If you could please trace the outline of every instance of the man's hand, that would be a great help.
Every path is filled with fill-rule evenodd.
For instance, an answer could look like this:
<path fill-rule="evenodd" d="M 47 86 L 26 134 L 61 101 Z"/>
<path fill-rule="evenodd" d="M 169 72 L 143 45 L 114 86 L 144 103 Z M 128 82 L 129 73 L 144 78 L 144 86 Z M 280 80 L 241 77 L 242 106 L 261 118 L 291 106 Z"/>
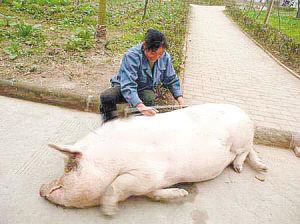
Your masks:
<path fill-rule="evenodd" d="M 181 96 L 176 99 L 180 107 L 181 106 L 183 106 L 181 107 L 186 106 L 184 102 L 184 98 Z"/>
<path fill-rule="evenodd" d="M 156 113 L 160 112 L 154 108 L 145 106 L 143 103 L 141 103 L 136 106 L 136 107 L 143 115 L 148 116 L 152 116 L 156 115 Z"/>

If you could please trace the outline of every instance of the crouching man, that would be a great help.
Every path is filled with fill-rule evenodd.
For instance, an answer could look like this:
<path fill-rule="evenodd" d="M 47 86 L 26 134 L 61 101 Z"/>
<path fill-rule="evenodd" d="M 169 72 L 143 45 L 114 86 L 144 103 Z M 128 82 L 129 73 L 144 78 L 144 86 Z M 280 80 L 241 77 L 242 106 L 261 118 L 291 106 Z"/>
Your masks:
<path fill-rule="evenodd" d="M 100 96 L 100 103 L 101 101 L 100 112 L 104 122 L 106 122 L 117 117 L 116 110 L 116 103 L 128 102 L 132 106 L 137 108 L 143 115 L 152 116 L 159 112 L 151 106 L 154 106 L 156 96 L 155 91 L 156 87 L 161 84 L 169 89 L 173 96 L 177 101 L 179 105 L 184 106 L 184 101 L 179 80 L 172 65 L 171 56 L 166 51 L 168 44 L 164 34 L 154 29 L 149 29 L 146 34 L 143 42 L 129 49 L 124 56 L 118 74 L 111 79 L 111 88 L 104 90 Z"/>

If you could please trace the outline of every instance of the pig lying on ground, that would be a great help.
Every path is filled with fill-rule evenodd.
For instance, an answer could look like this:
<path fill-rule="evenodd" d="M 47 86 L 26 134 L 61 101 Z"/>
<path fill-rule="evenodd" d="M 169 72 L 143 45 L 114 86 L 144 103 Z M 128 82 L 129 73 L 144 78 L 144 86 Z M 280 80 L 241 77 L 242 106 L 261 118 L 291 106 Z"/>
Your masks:
<path fill-rule="evenodd" d="M 117 120 L 107 123 L 73 145 L 60 146 L 51 144 L 51 147 L 67 155 L 72 162 L 72 169 L 60 178 L 40 188 L 40 195 L 53 203 L 68 207 L 84 207 L 102 205 L 104 214 L 111 215 L 116 213 L 118 203 L 133 195 L 144 195 L 155 200 L 167 200 L 182 197 L 189 193 L 183 189 L 175 188 L 167 188 L 181 182 L 196 182 L 208 180 L 217 177 L 231 162 L 236 172 L 242 172 L 244 160 L 248 157 L 251 166 L 259 171 L 266 170 L 266 166 L 262 163 L 253 149 L 253 142 L 254 130 L 253 123 L 245 112 L 235 106 L 222 104 L 204 104 L 157 115 L 153 117 L 142 116 L 129 118 L 124 120 Z"/>

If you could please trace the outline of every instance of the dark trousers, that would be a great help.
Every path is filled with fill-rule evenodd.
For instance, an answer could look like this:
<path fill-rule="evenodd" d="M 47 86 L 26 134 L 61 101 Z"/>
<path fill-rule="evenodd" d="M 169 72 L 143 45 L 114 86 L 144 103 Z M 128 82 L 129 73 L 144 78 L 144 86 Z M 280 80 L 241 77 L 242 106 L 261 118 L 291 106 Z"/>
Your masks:
<path fill-rule="evenodd" d="M 119 86 L 115 86 L 107 89 L 103 91 L 100 95 L 100 113 L 102 114 L 103 122 L 113 119 L 117 117 L 117 108 L 116 104 L 122 103 L 126 103 L 126 101 L 123 96 L 122 97 L 121 91 Z M 152 90 L 143 90 L 145 91 L 140 91 L 138 94 L 140 98 L 146 106 L 154 106 L 155 104 L 155 99 L 156 95 L 154 91 Z"/>

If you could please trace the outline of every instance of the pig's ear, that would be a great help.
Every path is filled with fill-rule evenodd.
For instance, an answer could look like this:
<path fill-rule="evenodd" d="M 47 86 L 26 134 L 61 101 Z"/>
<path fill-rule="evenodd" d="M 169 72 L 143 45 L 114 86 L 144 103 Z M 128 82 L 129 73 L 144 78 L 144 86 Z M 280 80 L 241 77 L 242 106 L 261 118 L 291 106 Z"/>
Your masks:
<path fill-rule="evenodd" d="M 50 147 L 63 153 L 70 157 L 75 157 L 80 158 L 82 155 L 82 153 L 80 149 L 73 147 L 75 146 L 69 145 L 63 145 L 63 146 L 52 144 L 48 144 L 49 146 Z"/>

